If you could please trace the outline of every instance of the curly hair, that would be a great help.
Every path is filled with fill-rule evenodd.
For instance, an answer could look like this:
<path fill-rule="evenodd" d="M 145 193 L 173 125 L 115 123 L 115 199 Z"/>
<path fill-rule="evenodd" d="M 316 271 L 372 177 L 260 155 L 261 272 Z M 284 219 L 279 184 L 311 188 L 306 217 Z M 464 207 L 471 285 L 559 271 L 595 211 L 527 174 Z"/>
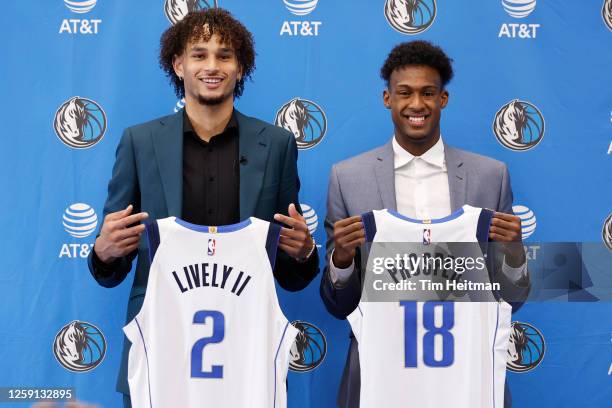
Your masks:
<path fill-rule="evenodd" d="M 222 43 L 231 45 L 235 52 L 240 67 L 242 71 L 242 78 L 235 83 L 234 97 L 240 97 L 244 89 L 244 83 L 246 79 L 250 79 L 255 67 L 255 56 L 254 41 L 252 35 L 243 24 L 237 20 L 226 10 L 219 8 L 210 8 L 188 13 L 182 20 L 167 29 L 160 38 L 159 64 L 173 86 L 176 94 L 180 99 L 186 95 L 183 83 L 175 73 L 172 60 L 183 53 L 188 43 L 197 40 L 209 41 L 214 34 L 218 35 Z"/>
<path fill-rule="evenodd" d="M 391 50 L 380 71 L 381 76 L 388 86 L 391 75 L 394 71 L 409 65 L 418 65 L 431 67 L 439 73 L 443 88 L 449 83 L 453 76 L 452 61 L 444 52 L 441 48 L 427 41 L 418 40 L 409 42 L 400 43 Z"/>

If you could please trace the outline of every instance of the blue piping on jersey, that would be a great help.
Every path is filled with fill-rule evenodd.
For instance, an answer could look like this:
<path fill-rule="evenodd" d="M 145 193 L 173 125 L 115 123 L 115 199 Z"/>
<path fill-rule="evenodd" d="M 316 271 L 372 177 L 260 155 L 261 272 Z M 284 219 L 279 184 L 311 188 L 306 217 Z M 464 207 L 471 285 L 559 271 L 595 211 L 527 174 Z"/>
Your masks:
<path fill-rule="evenodd" d="M 287 322 L 278 346 L 277 349 L 275 356 L 274 363 L 274 397 L 273 408 L 277 407 L 276 406 L 276 394 L 277 374 L 277 360 L 279 351 L 284 339 L 285 334 L 289 324 L 289 322 Z"/>
<path fill-rule="evenodd" d="M 142 341 L 145 353 L 146 360 L 147 364 L 147 378 L 149 397 L 150 407 L 152 408 L 151 388 L 150 383 L 151 379 L 150 376 L 149 367 L 148 354 L 145 341 L 142 332 L 140 325 L 136 317 L 134 320 L 136 322 Z"/>
<path fill-rule="evenodd" d="M 217 229 L 217 233 L 225 233 L 237 231 L 242 229 L 246 227 L 251 224 L 250 218 L 245 219 L 245 220 L 238 223 L 216 227 Z M 195 224 L 190 223 L 177 217 L 175 218 L 175 222 L 184 227 L 194 231 L 201 232 L 209 232 L 209 226 L 206 226 Z"/>
<path fill-rule="evenodd" d="M 427 224 L 433 224 L 446 222 L 457 218 L 462 215 L 466 211 L 464 211 L 463 207 L 459 208 L 459 209 L 447 216 L 442 218 L 436 219 L 427 220 Z M 407 221 L 420 224 L 425 224 L 424 220 L 415 219 L 407 217 L 395 211 L 387 209 L 387 212 L 397 218 Z"/>
<path fill-rule="evenodd" d="M 497 310 L 496 325 L 493 342 L 492 351 L 492 361 L 493 375 L 492 374 L 493 381 L 493 394 L 493 408 L 495 408 L 495 371 L 496 373 L 495 366 L 495 351 L 496 337 L 499 324 L 499 311 L 500 305 L 498 301 L 497 306 Z"/>
<path fill-rule="evenodd" d="M 357 306 L 357 307 L 362 317 L 363 317 L 363 312 L 360 307 L 360 305 Z"/>

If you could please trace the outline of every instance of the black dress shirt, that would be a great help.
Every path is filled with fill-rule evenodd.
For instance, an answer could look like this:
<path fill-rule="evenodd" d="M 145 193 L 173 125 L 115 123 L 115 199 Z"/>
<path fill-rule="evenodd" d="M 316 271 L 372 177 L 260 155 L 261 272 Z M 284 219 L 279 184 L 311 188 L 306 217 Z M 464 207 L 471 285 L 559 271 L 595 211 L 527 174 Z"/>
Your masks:
<path fill-rule="evenodd" d="M 225 128 L 220 134 L 213 136 L 208 143 L 198 137 L 185 111 L 184 113 L 183 138 L 183 169 L 182 218 L 190 223 L 214 226 L 232 224 L 240 221 L 239 210 L 239 130 L 234 112 Z"/>

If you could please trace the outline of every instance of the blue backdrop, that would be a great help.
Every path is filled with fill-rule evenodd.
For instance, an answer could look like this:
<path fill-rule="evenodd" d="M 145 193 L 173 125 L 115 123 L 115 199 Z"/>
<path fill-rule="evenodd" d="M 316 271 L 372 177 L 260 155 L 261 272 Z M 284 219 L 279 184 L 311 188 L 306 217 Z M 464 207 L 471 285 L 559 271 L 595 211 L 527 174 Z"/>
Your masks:
<path fill-rule="evenodd" d="M 437 43 L 454 59 L 455 78 L 449 86 L 450 100 L 441 120 L 445 143 L 503 160 L 510 168 L 517 212 L 524 220 L 525 242 L 561 241 L 601 242 L 604 223 L 611 213 L 612 99 L 609 82 L 612 67 L 612 5 L 610 0 L 569 1 L 517 0 L 490 1 L 378 0 L 341 1 L 307 0 L 219 0 L 220 6 L 228 9 L 252 31 L 256 42 L 258 68 L 237 105 L 242 112 L 273 123 L 284 105 L 296 98 L 311 113 L 309 125 L 297 133 L 302 143 L 298 164 L 302 184 L 300 202 L 313 208 L 307 214 L 317 242 L 325 243 L 323 224 L 328 176 L 332 164 L 387 142 L 393 134 L 389 111 L 383 108 L 380 66 L 395 43 L 419 38 Z M 99 287 L 87 271 L 86 257 L 102 222 L 101 213 L 116 148 L 123 128 L 170 113 L 180 105 L 156 61 L 160 34 L 188 9 L 186 0 L 36 0 L 5 2 L 1 30 L 6 52 L 1 66 L 0 116 L 3 129 L 0 169 L 2 256 L 4 263 L 0 277 L 0 386 L 75 387 L 78 399 L 109 407 L 121 406 L 121 398 L 114 390 L 122 346 L 124 317 L 131 277 L 112 290 Z M 612 404 L 611 303 L 527 303 L 512 319 L 530 325 L 541 362 L 523 373 L 508 373 L 516 407 L 603 407 Z M 282 306 L 290 320 L 308 321 L 323 333 L 328 352 L 317 369 L 289 374 L 289 407 L 333 407 L 347 351 L 349 325 L 328 315 L 319 297 L 319 276 L 305 291 L 295 294 L 279 290 Z M 60 330 L 74 320 L 87 323 L 106 352 L 91 350 L 83 372 L 68 371 L 54 355 L 54 344 Z M 65 117 L 77 108 L 87 113 L 87 122 L 79 131 Z M 510 121 L 511 112 L 523 114 L 526 125 Z M 519 143 L 511 129 L 523 132 Z"/>

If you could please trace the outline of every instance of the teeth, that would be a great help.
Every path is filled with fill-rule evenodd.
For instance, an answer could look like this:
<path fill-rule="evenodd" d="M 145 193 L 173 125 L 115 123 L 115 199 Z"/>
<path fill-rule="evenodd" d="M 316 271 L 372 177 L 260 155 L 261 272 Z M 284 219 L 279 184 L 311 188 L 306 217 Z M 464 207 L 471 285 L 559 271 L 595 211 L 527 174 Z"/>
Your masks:
<path fill-rule="evenodd" d="M 409 120 L 410 122 L 419 123 L 424 121 L 425 119 L 425 117 L 423 116 L 409 116 Z"/>
<path fill-rule="evenodd" d="M 212 84 L 221 82 L 221 79 L 217 78 L 206 78 L 202 80 L 206 83 L 210 83 Z"/>

